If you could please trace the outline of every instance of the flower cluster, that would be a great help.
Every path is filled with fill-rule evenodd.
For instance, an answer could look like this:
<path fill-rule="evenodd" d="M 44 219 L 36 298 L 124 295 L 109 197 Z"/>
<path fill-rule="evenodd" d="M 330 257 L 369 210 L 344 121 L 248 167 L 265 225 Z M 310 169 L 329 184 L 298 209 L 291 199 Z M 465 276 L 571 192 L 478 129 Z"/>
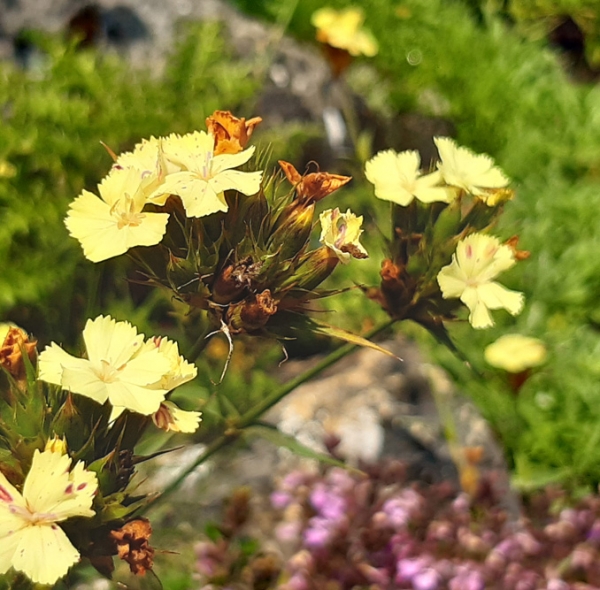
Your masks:
<path fill-rule="evenodd" d="M 518 521 L 510 521 L 501 504 L 491 491 L 490 482 L 484 478 L 475 497 L 470 499 L 447 482 L 427 485 L 409 484 L 405 481 L 405 468 L 395 461 L 367 469 L 368 477 L 354 476 L 335 468 L 322 475 L 297 470 L 284 477 L 271 497 L 272 506 L 281 516 L 274 532 L 281 546 L 291 550 L 274 583 L 264 587 L 286 590 L 318 590 L 333 587 L 347 589 L 360 587 L 377 589 L 400 588 L 418 590 L 582 590 L 596 588 L 600 582 L 598 559 L 600 548 L 600 502 L 597 496 L 590 496 L 571 508 L 564 508 L 567 498 L 554 488 L 532 496 L 524 517 Z M 198 548 L 198 569 L 205 582 L 220 587 L 237 582 L 236 587 L 250 588 L 244 579 L 236 580 L 239 563 L 234 563 L 224 544 L 204 542 Z"/>
<path fill-rule="evenodd" d="M 373 184 L 376 197 L 393 203 L 393 234 L 390 257 L 384 261 L 381 273 L 382 281 L 380 288 L 370 290 L 367 294 L 378 301 L 396 319 L 413 319 L 437 333 L 442 333 L 441 321 L 454 318 L 457 307 L 452 299 L 459 299 L 469 310 L 469 321 L 474 328 L 486 328 L 494 325 L 490 310 L 505 309 L 512 315 L 520 314 L 524 303 L 523 295 L 505 288 L 494 280 L 498 275 L 514 266 L 517 261 L 526 257 L 527 253 L 516 249 L 517 237 L 502 244 L 499 239 L 485 233 L 501 212 L 504 203 L 513 198 L 513 192 L 508 188 L 509 180 L 489 156 L 476 154 L 445 137 L 436 137 L 434 141 L 441 157 L 436 170 L 426 174 L 422 172 L 419 154 L 415 151 L 396 153 L 392 150 L 380 152 L 367 162 L 365 169 L 366 178 Z"/>
<path fill-rule="evenodd" d="M 242 172 L 234 169 L 247 162 L 254 154 L 254 147 L 242 150 L 258 120 L 234 119 L 229 112 L 217 111 L 207 122 L 210 132 L 198 131 L 182 136 L 175 134 L 166 137 L 146 139 L 135 146 L 134 150 L 115 157 L 115 163 L 109 174 L 98 186 L 99 197 L 86 190 L 72 203 L 65 222 L 70 234 L 81 243 L 86 257 L 93 262 L 99 262 L 124 253 L 135 246 L 152 246 L 158 244 L 165 235 L 169 215 L 164 208 L 170 195 L 179 196 L 188 218 L 201 217 L 229 209 L 223 191 L 234 189 L 246 195 L 258 193 L 263 172 Z"/>
<path fill-rule="evenodd" d="M 148 458 L 133 453 L 146 425 L 153 421 L 162 429 L 193 433 L 199 425 L 200 413 L 183 411 L 166 398 L 173 389 L 195 377 L 198 370 L 179 355 L 177 344 L 164 338 L 145 339 L 131 324 L 101 316 L 87 322 L 83 335 L 88 358 L 76 358 L 53 343 L 38 356 L 35 341 L 19 328 L 12 326 L 0 327 L 0 449 L 0 574 L 26 588 L 25 576 L 34 584 L 54 584 L 84 557 L 104 575 L 111 575 L 114 554 L 128 562 L 133 573 L 142 574 L 152 567 L 153 548 L 147 543 L 152 528 L 136 515 L 152 499 L 128 489 L 136 464 Z"/>

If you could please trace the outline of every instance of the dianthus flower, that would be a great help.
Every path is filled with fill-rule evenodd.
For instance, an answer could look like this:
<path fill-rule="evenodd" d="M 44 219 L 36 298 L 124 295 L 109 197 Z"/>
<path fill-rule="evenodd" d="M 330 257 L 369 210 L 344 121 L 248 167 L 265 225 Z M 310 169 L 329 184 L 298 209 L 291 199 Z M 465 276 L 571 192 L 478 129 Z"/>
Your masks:
<path fill-rule="evenodd" d="M 91 506 L 98 485 L 96 475 L 84 469 L 84 464 L 80 462 L 70 471 L 71 460 L 68 455 L 48 450 L 41 452 L 35 449 L 31 466 L 24 483 L 22 494 L 10 483 L 0 471 L 0 574 L 6 573 L 10 567 L 22 572 L 36 584 L 53 584 L 66 574 L 70 567 L 79 560 L 80 554 L 58 524 L 72 517 L 93 517 L 95 513 Z"/>
<path fill-rule="evenodd" d="M 378 153 L 366 163 L 365 174 L 368 181 L 374 184 L 376 197 L 404 206 L 408 205 L 416 198 L 423 203 L 440 202 L 449 202 L 453 196 L 451 191 L 444 187 L 438 186 L 442 179 L 441 172 L 436 172 L 422 176 L 420 170 L 420 157 L 417 151 L 406 151 L 398 153 L 392 150 L 387 150 Z"/>
<path fill-rule="evenodd" d="M 85 189 L 70 206 L 65 222 L 71 236 L 77 239 L 82 246 L 86 258 L 93 262 L 99 262 L 124 253 L 133 246 L 150 246 L 158 244 L 165 234 L 168 217 L 167 213 L 147 212 L 143 210 L 159 183 L 156 175 L 150 174 L 143 176 L 138 169 L 131 167 L 125 168 L 115 167 L 98 186 L 100 198 Z"/>
<path fill-rule="evenodd" d="M 342 263 L 346 264 L 353 258 L 367 258 L 368 254 L 359 241 L 361 235 L 363 231 L 361 228 L 363 217 L 358 215 L 358 217 L 349 210 L 345 213 L 341 213 L 338 208 L 333 210 L 329 209 L 320 214 L 320 219 L 322 230 L 320 238 L 320 242 L 333 251 Z"/>
<path fill-rule="evenodd" d="M 497 190 L 507 186 L 510 182 L 501 169 L 494 165 L 493 159 L 485 154 L 476 154 L 467 148 L 459 146 L 451 139 L 447 137 L 435 137 L 434 141 L 438 149 L 442 161 L 438 164 L 438 168 L 447 184 L 464 190 L 480 198 L 490 206 L 496 204 L 497 200 L 496 196 Z M 512 195 L 511 191 L 506 191 L 508 196 Z"/>
<path fill-rule="evenodd" d="M 181 381 L 173 371 L 173 359 L 160 350 L 154 341 L 149 345 L 144 343 L 144 334 L 137 334 L 137 329 L 127 322 L 117 322 L 109 316 L 100 316 L 94 320 L 88 320 L 83 332 L 83 336 L 87 352 L 87 359 L 74 358 L 53 342 L 39 357 L 39 379 L 56 384 L 72 392 L 88 397 L 101 404 L 108 400 L 118 413 L 125 409 L 145 415 L 155 414 L 173 382 Z M 195 371 L 188 369 L 186 361 L 181 361 L 187 381 L 195 376 Z"/>
<path fill-rule="evenodd" d="M 495 277 L 515 264 L 514 250 L 509 246 L 504 245 L 495 237 L 475 232 L 459 242 L 451 264 L 442 268 L 437 277 L 438 282 L 444 298 L 459 298 L 470 310 L 469 321 L 474 328 L 488 328 L 494 323 L 489 310 L 504 308 L 514 316 L 521 312 L 524 302 L 523 293 L 512 291 L 493 281 Z"/>
<path fill-rule="evenodd" d="M 163 140 L 162 145 L 164 156 L 167 162 L 179 168 L 180 171 L 171 173 L 166 176 L 164 182 L 153 195 L 153 199 L 172 194 L 180 197 L 188 217 L 202 217 L 220 211 L 227 211 L 228 207 L 223 191 L 233 189 L 246 195 L 252 195 L 258 192 L 263 172 L 244 172 L 231 169 L 246 163 L 252 156 L 255 150 L 254 146 L 235 154 L 229 153 L 215 154 L 215 137 L 201 130 L 182 136 L 173 134 Z"/>
<path fill-rule="evenodd" d="M 371 57 L 378 53 L 378 44 L 372 34 L 362 27 L 364 19 L 363 11 L 356 7 L 349 7 L 341 11 L 337 11 L 329 7 L 324 7 L 314 12 L 311 18 L 311 24 L 317 28 L 317 33 L 316 37 L 318 41 L 339 49 L 343 49 L 353 56 L 363 55 Z"/>

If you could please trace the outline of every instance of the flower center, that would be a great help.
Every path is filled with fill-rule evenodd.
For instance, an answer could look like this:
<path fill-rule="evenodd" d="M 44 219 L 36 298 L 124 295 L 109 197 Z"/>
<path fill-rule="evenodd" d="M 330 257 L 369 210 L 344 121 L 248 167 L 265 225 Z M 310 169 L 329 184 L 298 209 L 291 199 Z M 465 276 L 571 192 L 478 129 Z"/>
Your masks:
<path fill-rule="evenodd" d="M 106 360 L 102 359 L 99 366 L 95 366 L 93 370 L 99 380 L 105 383 L 113 383 L 118 380 L 118 370 L 114 367 L 108 362 Z"/>

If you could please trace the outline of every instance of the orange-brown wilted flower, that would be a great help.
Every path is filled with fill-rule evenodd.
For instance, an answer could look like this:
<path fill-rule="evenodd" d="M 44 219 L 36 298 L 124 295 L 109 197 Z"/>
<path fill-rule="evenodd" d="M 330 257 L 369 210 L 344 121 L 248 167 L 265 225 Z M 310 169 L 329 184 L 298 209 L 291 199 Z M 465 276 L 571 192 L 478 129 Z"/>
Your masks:
<path fill-rule="evenodd" d="M 9 326 L 3 339 L 0 343 L 0 367 L 4 368 L 15 380 L 20 381 L 26 379 L 25 365 L 23 361 L 23 352 L 27 355 L 31 362 L 35 363 L 37 352 L 36 348 L 37 340 L 31 340 L 25 331 L 15 326 Z"/>
<path fill-rule="evenodd" d="M 236 154 L 242 151 L 246 145 L 256 126 L 262 121 L 262 117 L 254 117 L 246 121 L 245 118 L 237 118 L 231 112 L 217 110 L 211 116 L 207 117 L 206 122 L 208 133 L 215 137 L 215 155 L 224 154 Z"/>
<path fill-rule="evenodd" d="M 353 178 L 351 177 L 323 172 L 318 172 L 301 175 L 292 164 L 279 159 L 279 163 L 289 182 L 294 186 L 298 198 L 300 202 L 308 204 L 319 201 L 346 184 Z"/>
<path fill-rule="evenodd" d="M 153 566 L 153 558 L 155 551 L 149 544 L 149 540 L 152 530 L 150 523 L 147 519 L 139 518 L 128 523 L 119 529 L 110 532 L 111 536 L 115 542 L 119 558 L 125 561 L 129 564 L 131 572 L 137 575 L 145 575 L 146 571 L 151 570 Z"/>

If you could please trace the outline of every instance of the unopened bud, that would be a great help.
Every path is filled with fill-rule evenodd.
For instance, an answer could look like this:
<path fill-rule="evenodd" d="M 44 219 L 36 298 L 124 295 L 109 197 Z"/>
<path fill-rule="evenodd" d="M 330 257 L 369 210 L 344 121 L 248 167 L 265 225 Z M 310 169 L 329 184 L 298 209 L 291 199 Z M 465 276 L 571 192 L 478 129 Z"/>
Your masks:
<path fill-rule="evenodd" d="M 284 209 L 277 220 L 277 227 L 269 241 L 269 249 L 273 252 L 277 251 L 282 260 L 286 260 L 294 257 L 308 241 L 312 229 L 315 206 L 314 204 L 304 206 L 294 201 Z"/>
<path fill-rule="evenodd" d="M 63 455 L 67 453 L 67 443 L 65 438 L 60 438 L 56 435 L 53 439 L 48 439 L 44 451 L 49 451 L 55 453 L 59 453 Z"/>

